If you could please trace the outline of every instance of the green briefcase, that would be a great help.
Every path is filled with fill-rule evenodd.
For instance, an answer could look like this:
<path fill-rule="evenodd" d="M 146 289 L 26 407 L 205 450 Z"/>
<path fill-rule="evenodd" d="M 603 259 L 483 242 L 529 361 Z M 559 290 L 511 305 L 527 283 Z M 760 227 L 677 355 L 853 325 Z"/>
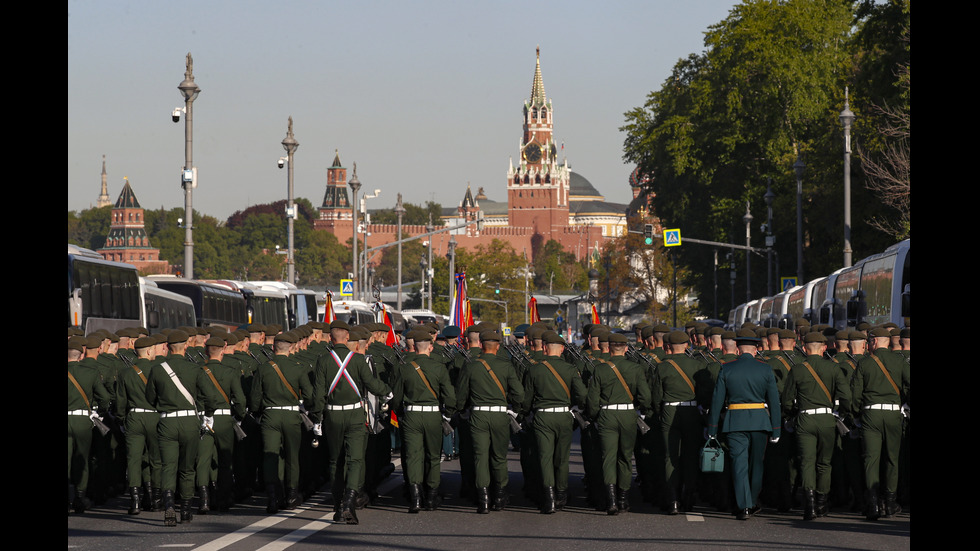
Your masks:
<path fill-rule="evenodd" d="M 700 471 L 706 473 L 720 473 L 724 471 L 725 456 L 725 452 L 720 443 L 715 437 L 710 437 L 700 452 Z"/>

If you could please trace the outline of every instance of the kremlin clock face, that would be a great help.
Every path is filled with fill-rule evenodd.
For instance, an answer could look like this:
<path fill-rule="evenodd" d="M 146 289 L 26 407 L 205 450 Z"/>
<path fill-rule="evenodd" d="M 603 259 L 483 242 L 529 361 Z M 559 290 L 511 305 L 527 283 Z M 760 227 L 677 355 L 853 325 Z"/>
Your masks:
<path fill-rule="evenodd" d="M 538 163 L 541 159 L 541 147 L 534 143 L 531 143 L 526 147 L 525 152 L 527 160 L 532 163 Z"/>

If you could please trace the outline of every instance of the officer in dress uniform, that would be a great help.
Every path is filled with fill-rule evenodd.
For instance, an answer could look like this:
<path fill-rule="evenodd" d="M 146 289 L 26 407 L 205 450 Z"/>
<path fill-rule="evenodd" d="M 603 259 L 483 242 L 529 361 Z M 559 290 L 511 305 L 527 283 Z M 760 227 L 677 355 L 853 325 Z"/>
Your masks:
<path fill-rule="evenodd" d="M 710 411 L 708 431 L 709 436 L 716 436 L 719 431 L 718 421 L 722 410 L 727 403 L 727 413 L 721 431 L 727 434 L 731 455 L 732 475 L 737 506 L 736 519 L 744 520 L 761 509 L 757 501 L 761 489 L 764 457 L 767 437 L 778 442 L 781 431 L 780 400 L 775 377 L 770 366 L 755 359 L 760 340 L 751 329 L 741 329 L 735 336 L 741 355 L 737 360 L 723 365 L 717 380 Z"/>

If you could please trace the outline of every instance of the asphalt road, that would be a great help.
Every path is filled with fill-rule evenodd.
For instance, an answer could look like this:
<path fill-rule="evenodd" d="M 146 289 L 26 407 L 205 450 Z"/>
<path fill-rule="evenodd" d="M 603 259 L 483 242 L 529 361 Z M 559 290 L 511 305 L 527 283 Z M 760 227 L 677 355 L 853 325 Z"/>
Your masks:
<path fill-rule="evenodd" d="M 329 494 L 319 493 L 297 510 L 267 516 L 262 495 L 225 513 L 195 515 L 193 521 L 170 528 L 163 527 L 162 512 L 127 515 L 128 502 L 120 497 L 80 515 L 71 514 L 68 519 L 68 549 L 104 551 L 197 549 L 210 551 L 295 550 L 346 548 L 404 550 L 490 551 L 580 549 L 595 551 L 607 549 L 765 549 L 898 550 L 910 548 L 910 511 L 871 523 L 856 514 L 834 511 L 827 517 L 809 522 L 802 521 L 801 512 L 781 513 L 768 509 L 744 522 L 707 507 L 697 507 L 693 513 L 669 516 L 642 502 L 634 486 L 631 512 L 611 517 L 587 506 L 581 491 L 582 464 L 575 445 L 572 454 L 569 507 L 554 515 L 543 515 L 520 495 L 521 480 L 518 453 L 510 452 L 510 484 L 511 504 L 506 510 L 485 515 L 476 514 L 474 505 L 457 497 L 460 483 L 458 461 L 443 462 L 442 490 L 448 495 L 439 511 L 408 515 L 400 468 L 383 484 L 380 502 L 358 512 L 360 525 L 333 524 Z"/>

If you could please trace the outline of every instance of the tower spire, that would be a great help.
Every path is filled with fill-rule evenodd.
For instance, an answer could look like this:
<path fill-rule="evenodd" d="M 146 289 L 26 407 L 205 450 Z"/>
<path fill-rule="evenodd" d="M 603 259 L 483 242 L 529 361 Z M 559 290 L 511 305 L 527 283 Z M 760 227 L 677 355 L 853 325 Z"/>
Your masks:
<path fill-rule="evenodd" d="M 101 184 L 101 192 L 96 203 L 99 208 L 113 204 L 108 194 L 107 187 L 106 155 L 103 155 L 102 161 Z"/>
<path fill-rule="evenodd" d="M 535 73 L 532 86 L 531 99 L 532 105 L 544 105 L 546 98 L 540 66 L 540 47 L 536 47 L 536 52 L 537 56 Z"/>

